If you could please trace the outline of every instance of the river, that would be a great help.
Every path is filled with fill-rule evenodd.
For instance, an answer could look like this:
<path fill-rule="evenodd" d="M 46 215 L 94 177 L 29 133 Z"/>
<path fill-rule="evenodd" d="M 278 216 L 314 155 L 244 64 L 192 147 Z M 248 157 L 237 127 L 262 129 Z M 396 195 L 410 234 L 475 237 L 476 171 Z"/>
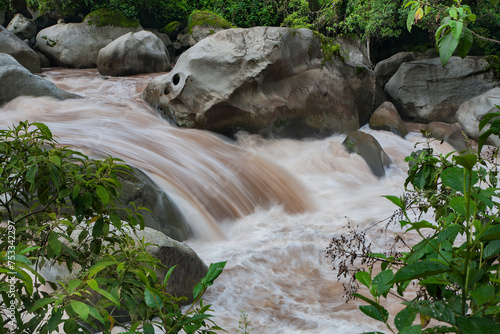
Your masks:
<path fill-rule="evenodd" d="M 214 321 L 230 333 L 237 333 L 241 311 L 246 313 L 255 333 L 358 333 L 375 330 L 384 331 L 383 327 L 372 322 L 357 309 L 358 301 L 346 303 L 342 285 L 324 253 L 332 237 L 345 232 L 348 221 L 359 230 L 370 228 L 369 239 L 374 250 L 388 248 L 398 227 L 387 222 L 396 207 L 382 195 L 398 195 L 402 193 L 407 168 L 404 159 L 422 139 L 420 133 L 411 133 L 404 139 L 385 131 L 374 131 L 365 126 L 362 130 L 375 136 L 393 162 L 385 177 L 376 178 L 361 157 L 346 152 L 341 144 L 346 135 L 335 135 L 326 139 L 288 140 L 265 139 L 257 135 L 239 133 L 236 143 L 230 143 L 207 132 L 174 128 L 155 114 L 138 96 L 154 75 L 114 78 L 104 78 L 94 70 L 46 69 L 42 74 L 61 88 L 80 95 L 86 99 L 58 101 L 47 98 L 21 97 L 0 108 L 0 124 L 4 127 L 20 120 L 43 121 L 49 126 L 61 144 L 74 147 L 93 157 L 111 154 L 145 171 L 177 202 L 195 233 L 195 238 L 187 242 L 206 263 L 227 261 L 226 269 L 204 297 L 204 303 L 213 303 Z M 443 144 L 435 148 L 441 152 L 452 151 L 449 145 Z"/>

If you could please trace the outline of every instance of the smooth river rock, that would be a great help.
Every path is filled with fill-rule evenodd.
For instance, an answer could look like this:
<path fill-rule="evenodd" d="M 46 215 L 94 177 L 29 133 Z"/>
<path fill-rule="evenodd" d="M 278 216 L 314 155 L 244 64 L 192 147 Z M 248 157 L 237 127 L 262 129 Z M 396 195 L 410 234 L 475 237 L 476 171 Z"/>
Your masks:
<path fill-rule="evenodd" d="M 181 55 L 172 71 L 168 74 L 155 78 L 142 93 L 142 97 L 165 117 L 181 127 L 203 129 L 231 136 L 239 130 L 268 135 L 300 138 L 307 136 L 327 136 L 335 132 L 345 133 L 359 128 L 361 117 L 367 122 L 376 102 L 375 75 L 370 69 L 345 64 L 338 55 L 339 50 L 333 43 L 307 29 L 295 29 L 271 27 L 258 27 L 246 29 L 230 29 L 221 31 L 205 38 Z"/>
<path fill-rule="evenodd" d="M 489 65 L 486 60 L 475 57 L 467 57 L 463 59 L 452 56 L 446 66 L 442 68 L 439 58 L 407 62 L 403 63 L 389 81 L 385 87 L 388 99 L 393 102 L 402 115 L 402 119 L 425 123 L 433 121 L 440 121 L 450 123 L 456 122 L 455 114 L 459 106 L 464 102 L 487 91 L 499 83 L 494 77 L 492 72 L 488 70 Z"/>

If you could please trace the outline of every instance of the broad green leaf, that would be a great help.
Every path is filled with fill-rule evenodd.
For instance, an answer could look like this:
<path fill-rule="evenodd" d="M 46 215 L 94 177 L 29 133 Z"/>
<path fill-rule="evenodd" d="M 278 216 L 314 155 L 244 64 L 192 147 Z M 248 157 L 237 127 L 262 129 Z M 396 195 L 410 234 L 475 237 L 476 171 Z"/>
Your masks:
<path fill-rule="evenodd" d="M 370 288 L 371 284 L 372 284 L 372 280 L 369 273 L 364 271 L 360 271 L 355 274 L 355 278 L 361 283 L 367 287 Z"/>
<path fill-rule="evenodd" d="M 488 113 L 484 115 L 482 119 L 479 123 L 479 130 L 482 130 L 490 121 L 491 120 L 496 117 L 500 117 L 500 112 L 491 112 L 493 113 Z"/>
<path fill-rule="evenodd" d="M 170 268 L 165 276 L 163 283 L 164 286 L 166 286 L 170 277 L 174 270 L 177 266 L 178 265 L 174 265 L 174 266 Z"/>
<path fill-rule="evenodd" d="M 397 314 L 394 320 L 394 323 L 396 327 L 399 331 L 406 327 L 411 326 L 416 317 L 416 313 L 413 309 L 409 308 L 405 308 Z"/>
<path fill-rule="evenodd" d="M 64 325 L 63 328 L 65 333 L 78 333 L 77 330 L 78 330 L 78 326 L 75 320 L 76 319 L 68 319 L 64 321 Z"/>
<path fill-rule="evenodd" d="M 160 310 L 163 308 L 163 302 L 159 296 L 153 292 L 148 288 L 146 288 L 144 292 L 145 301 L 148 306 L 155 309 Z"/>
<path fill-rule="evenodd" d="M 62 246 L 60 241 L 59 240 L 59 234 L 53 231 L 52 230 L 49 234 L 47 248 L 47 256 L 50 258 L 56 257 L 60 254 Z"/>
<path fill-rule="evenodd" d="M 467 215 L 467 211 L 466 200 L 464 196 L 460 196 L 458 197 L 453 197 L 449 202 L 449 204 L 452 209 L 463 217 L 468 218 Z M 469 217 L 471 213 L 475 212 L 471 210 L 472 212 L 469 211 Z"/>
<path fill-rule="evenodd" d="M 58 167 L 61 167 L 61 161 L 60 157 L 53 155 L 51 155 L 50 158 L 51 162 Z"/>
<path fill-rule="evenodd" d="M 416 5 L 414 9 L 412 6 L 412 8 L 408 14 L 407 21 L 407 28 L 410 33 L 412 28 L 412 27 L 415 20 L 415 15 L 417 11 L 420 8 L 417 6 Z"/>
<path fill-rule="evenodd" d="M 74 312 L 78 314 L 82 320 L 86 321 L 88 317 L 89 313 L 89 306 L 79 301 L 73 300 L 71 300 L 71 306 L 74 311 Z"/>
<path fill-rule="evenodd" d="M 404 281 L 411 280 L 419 278 L 423 278 L 445 272 L 450 271 L 449 267 L 445 265 L 435 261 L 425 260 L 409 264 L 399 270 L 394 276 L 393 283 L 398 283 Z"/>
<path fill-rule="evenodd" d="M 89 269 L 88 276 L 89 279 L 94 277 L 97 273 L 105 268 L 106 268 L 113 265 L 118 265 L 116 264 L 120 263 L 114 260 L 109 260 L 107 261 L 99 262 L 94 265 Z"/>
<path fill-rule="evenodd" d="M 193 298 L 196 300 L 203 291 L 204 289 L 203 285 L 200 283 L 198 283 L 193 289 Z"/>
<path fill-rule="evenodd" d="M 96 192 L 101 201 L 104 206 L 106 206 L 109 202 L 110 197 L 108 191 L 101 185 L 97 185 L 96 188 Z"/>
<path fill-rule="evenodd" d="M 46 298 L 40 299 L 35 302 L 31 308 L 29 312 L 32 313 L 39 309 L 40 308 L 48 304 L 52 303 L 57 300 L 59 299 L 57 298 L 54 297 L 50 298 Z"/>
<path fill-rule="evenodd" d="M 146 334 L 153 334 L 155 333 L 154 326 L 150 323 L 145 323 L 143 327 L 143 333 Z"/>
<path fill-rule="evenodd" d="M 480 236 L 480 240 L 485 241 L 500 239 L 500 225 L 493 225 L 495 226 L 490 226 L 486 228 L 482 235 Z"/>
<path fill-rule="evenodd" d="M 217 263 L 214 263 L 210 264 L 208 271 L 206 275 L 202 280 L 202 281 L 205 286 L 209 286 L 212 285 L 215 280 L 222 272 L 226 264 L 226 262 L 221 262 Z"/>
<path fill-rule="evenodd" d="M 457 326 L 461 332 L 461 333 L 466 334 L 479 334 L 477 333 L 486 334 L 496 334 L 500 333 L 500 325 L 496 324 L 494 321 L 489 318 L 483 317 L 473 317 L 469 318 L 463 317 L 459 317 L 457 320 Z"/>
<path fill-rule="evenodd" d="M 438 40 L 438 47 L 440 58 L 441 64 L 444 68 L 448 62 L 451 57 L 458 46 L 459 40 L 454 38 L 453 33 L 452 35 L 451 30 L 448 30 L 444 32 L 442 37 Z"/>
<path fill-rule="evenodd" d="M 471 171 L 475 165 L 477 163 L 478 159 L 476 154 L 463 154 L 465 155 L 455 156 L 454 155 L 453 160 L 457 162 L 457 164 L 461 165 L 462 166 L 468 170 Z"/>
<path fill-rule="evenodd" d="M 474 299 L 476 303 L 480 306 L 492 300 L 495 296 L 495 287 L 492 285 L 481 285 L 470 293 L 471 295 Z"/>
<path fill-rule="evenodd" d="M 484 248 L 483 253 L 483 258 L 486 259 L 492 256 L 497 256 L 500 252 L 500 240 L 493 240 L 487 244 Z"/>
<path fill-rule="evenodd" d="M 405 209 L 403 200 L 399 197 L 388 195 L 387 196 L 383 196 L 385 197 L 395 204 L 397 206 L 402 209 Z"/>
<path fill-rule="evenodd" d="M 97 290 L 98 288 L 98 284 L 95 279 L 90 279 L 86 282 L 93 290 Z"/>
<path fill-rule="evenodd" d="M 372 305 L 361 305 L 363 306 L 359 306 L 359 309 L 366 315 L 374 319 L 385 323 L 388 319 L 389 315 L 388 311 L 384 309 L 380 309 Z"/>
<path fill-rule="evenodd" d="M 420 325 L 412 325 L 414 326 L 407 327 L 403 329 L 398 333 L 400 334 L 420 334 L 422 331 L 422 326 Z"/>
<path fill-rule="evenodd" d="M 466 27 L 464 27 L 462 31 L 462 34 L 460 38 L 459 43 L 457 47 L 458 54 L 461 58 L 465 58 L 469 52 L 471 47 L 473 43 L 473 35 L 471 30 Z"/>
<path fill-rule="evenodd" d="M 450 28 L 452 32 L 454 38 L 458 40 L 460 37 L 462 33 L 463 26 L 463 22 L 462 21 L 458 21 L 452 20 L 450 23 Z"/>
<path fill-rule="evenodd" d="M 69 282 L 67 288 L 68 286 L 68 291 L 69 293 L 73 293 L 75 290 L 82 282 L 80 279 L 74 279 Z"/>
<path fill-rule="evenodd" d="M 29 183 L 33 183 L 35 181 L 36 175 L 38 171 L 38 166 L 36 165 L 28 171 L 26 175 L 26 178 Z"/>
<path fill-rule="evenodd" d="M 51 333 L 56 330 L 61 321 L 63 313 L 61 309 L 56 310 L 58 311 L 52 313 L 52 315 L 47 324 L 47 326 L 49 333 Z"/>
<path fill-rule="evenodd" d="M 52 139 L 52 134 L 49 128 L 45 124 L 37 122 L 33 122 L 35 123 L 31 123 L 31 125 L 36 126 L 41 132 L 44 136 L 44 139 L 48 139 L 48 140 Z"/>
<path fill-rule="evenodd" d="M 375 276 L 373 279 L 372 285 L 377 287 L 379 297 L 381 295 L 385 297 L 386 297 L 389 291 L 392 287 L 393 285 L 392 280 L 394 277 L 392 270 L 384 270 Z"/>

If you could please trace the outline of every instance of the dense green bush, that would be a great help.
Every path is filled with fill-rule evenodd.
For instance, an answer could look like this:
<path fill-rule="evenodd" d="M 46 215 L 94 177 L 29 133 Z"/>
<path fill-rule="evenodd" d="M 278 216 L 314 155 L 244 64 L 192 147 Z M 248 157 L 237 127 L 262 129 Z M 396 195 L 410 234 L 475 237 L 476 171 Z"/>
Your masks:
<path fill-rule="evenodd" d="M 357 285 L 352 285 L 347 288 L 351 295 L 367 302 L 359 309 L 366 315 L 385 324 L 392 333 L 436 333 L 491 334 L 500 332 L 500 279 L 499 275 L 500 245 L 500 223 L 497 148 L 484 160 L 481 155 L 482 148 L 489 135 L 500 135 L 500 119 L 495 119 L 488 130 L 480 136 L 478 152 L 459 155 L 436 156 L 429 147 L 412 153 L 406 160 L 409 164 L 408 176 L 405 183 L 405 194 L 401 197 L 385 196 L 400 208 L 396 216 L 404 232 L 396 237 L 395 245 L 399 244 L 403 249 L 397 247 L 378 253 L 372 253 L 366 238 L 366 233 L 351 231 L 349 235 L 334 239 L 327 252 L 331 259 L 339 265 L 339 275 L 355 272 L 355 280 L 367 288 L 368 295 L 357 293 Z M 391 319 L 384 301 L 389 295 L 401 297 L 403 309 Z M 368 269 L 350 268 L 358 255 L 362 263 L 368 264 Z M 486 114 L 480 124 L 480 128 L 486 127 L 487 123 L 500 113 Z M 405 233 L 411 233 L 418 239 L 415 244 L 404 243 Z M 423 218 L 423 214 L 431 214 L 433 218 L 430 222 Z M 415 324 L 416 315 L 420 315 L 420 324 Z M 375 268 L 376 263 L 380 263 L 380 268 Z M 438 321 L 429 325 L 430 320 Z"/>
<path fill-rule="evenodd" d="M 0 211 L 2 218 L 0 225 L 0 323 L 0 333 L 52 333 L 61 323 L 66 333 L 90 333 L 97 330 L 107 333 L 118 324 L 130 327 L 130 334 L 141 328 L 144 333 L 153 333 L 155 323 L 167 333 L 177 333 L 183 330 L 187 333 L 211 333 L 219 328 L 209 320 L 210 305 L 204 306 L 200 297 L 222 271 L 224 263 L 211 264 L 206 277 L 193 289 L 193 305 L 183 313 L 179 303 L 187 298 L 177 298 L 166 293 L 165 288 L 171 273 L 176 269 L 171 268 L 163 281 L 158 280 L 156 272 L 165 267 L 146 251 L 147 244 L 131 237 L 137 230 L 145 228 L 139 207 L 133 211 L 121 208 L 118 198 L 121 185 L 116 177 L 120 173 L 127 173 L 131 170 L 115 159 L 93 160 L 78 152 L 57 145 L 49 129 L 43 124 L 22 122 L 9 130 L 0 130 Z M 38 273 L 43 266 L 49 264 L 63 264 L 71 273 L 70 277 L 58 282 L 48 282 Z M 124 222 L 118 216 L 119 210 L 125 210 L 127 218 Z M 43 287 L 45 283 L 55 290 L 49 293 Z M 152 321 L 153 317 L 160 317 L 159 322 Z M 122 323 L 128 320 L 133 321 L 128 325 Z"/>

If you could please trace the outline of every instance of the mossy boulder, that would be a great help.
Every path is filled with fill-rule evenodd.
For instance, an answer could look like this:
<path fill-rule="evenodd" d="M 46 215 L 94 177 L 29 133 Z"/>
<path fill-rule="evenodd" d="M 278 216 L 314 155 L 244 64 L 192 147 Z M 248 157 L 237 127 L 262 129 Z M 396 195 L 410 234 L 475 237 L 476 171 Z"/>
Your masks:
<path fill-rule="evenodd" d="M 206 11 L 195 11 L 189 16 L 188 23 L 188 32 L 192 34 L 194 27 L 206 27 L 218 29 L 223 29 L 234 28 L 234 26 L 226 20 L 218 15 L 212 12 Z"/>
<path fill-rule="evenodd" d="M 187 34 L 181 38 L 181 43 L 188 47 L 192 46 L 201 40 L 209 36 L 214 34 L 219 31 L 236 27 L 223 18 L 214 13 L 207 11 L 194 11 L 189 17 L 188 21 Z"/>
<path fill-rule="evenodd" d="M 89 25 L 93 25 L 97 27 L 112 26 L 119 27 L 136 28 L 140 25 L 139 21 L 127 17 L 120 12 L 116 12 L 106 8 L 101 9 L 97 10 L 90 13 L 85 17 L 84 22 Z"/>
<path fill-rule="evenodd" d="M 175 39 L 177 35 L 181 30 L 182 25 L 181 23 L 177 21 L 173 21 L 166 25 L 161 29 L 161 32 L 167 34 L 171 39 Z"/>

